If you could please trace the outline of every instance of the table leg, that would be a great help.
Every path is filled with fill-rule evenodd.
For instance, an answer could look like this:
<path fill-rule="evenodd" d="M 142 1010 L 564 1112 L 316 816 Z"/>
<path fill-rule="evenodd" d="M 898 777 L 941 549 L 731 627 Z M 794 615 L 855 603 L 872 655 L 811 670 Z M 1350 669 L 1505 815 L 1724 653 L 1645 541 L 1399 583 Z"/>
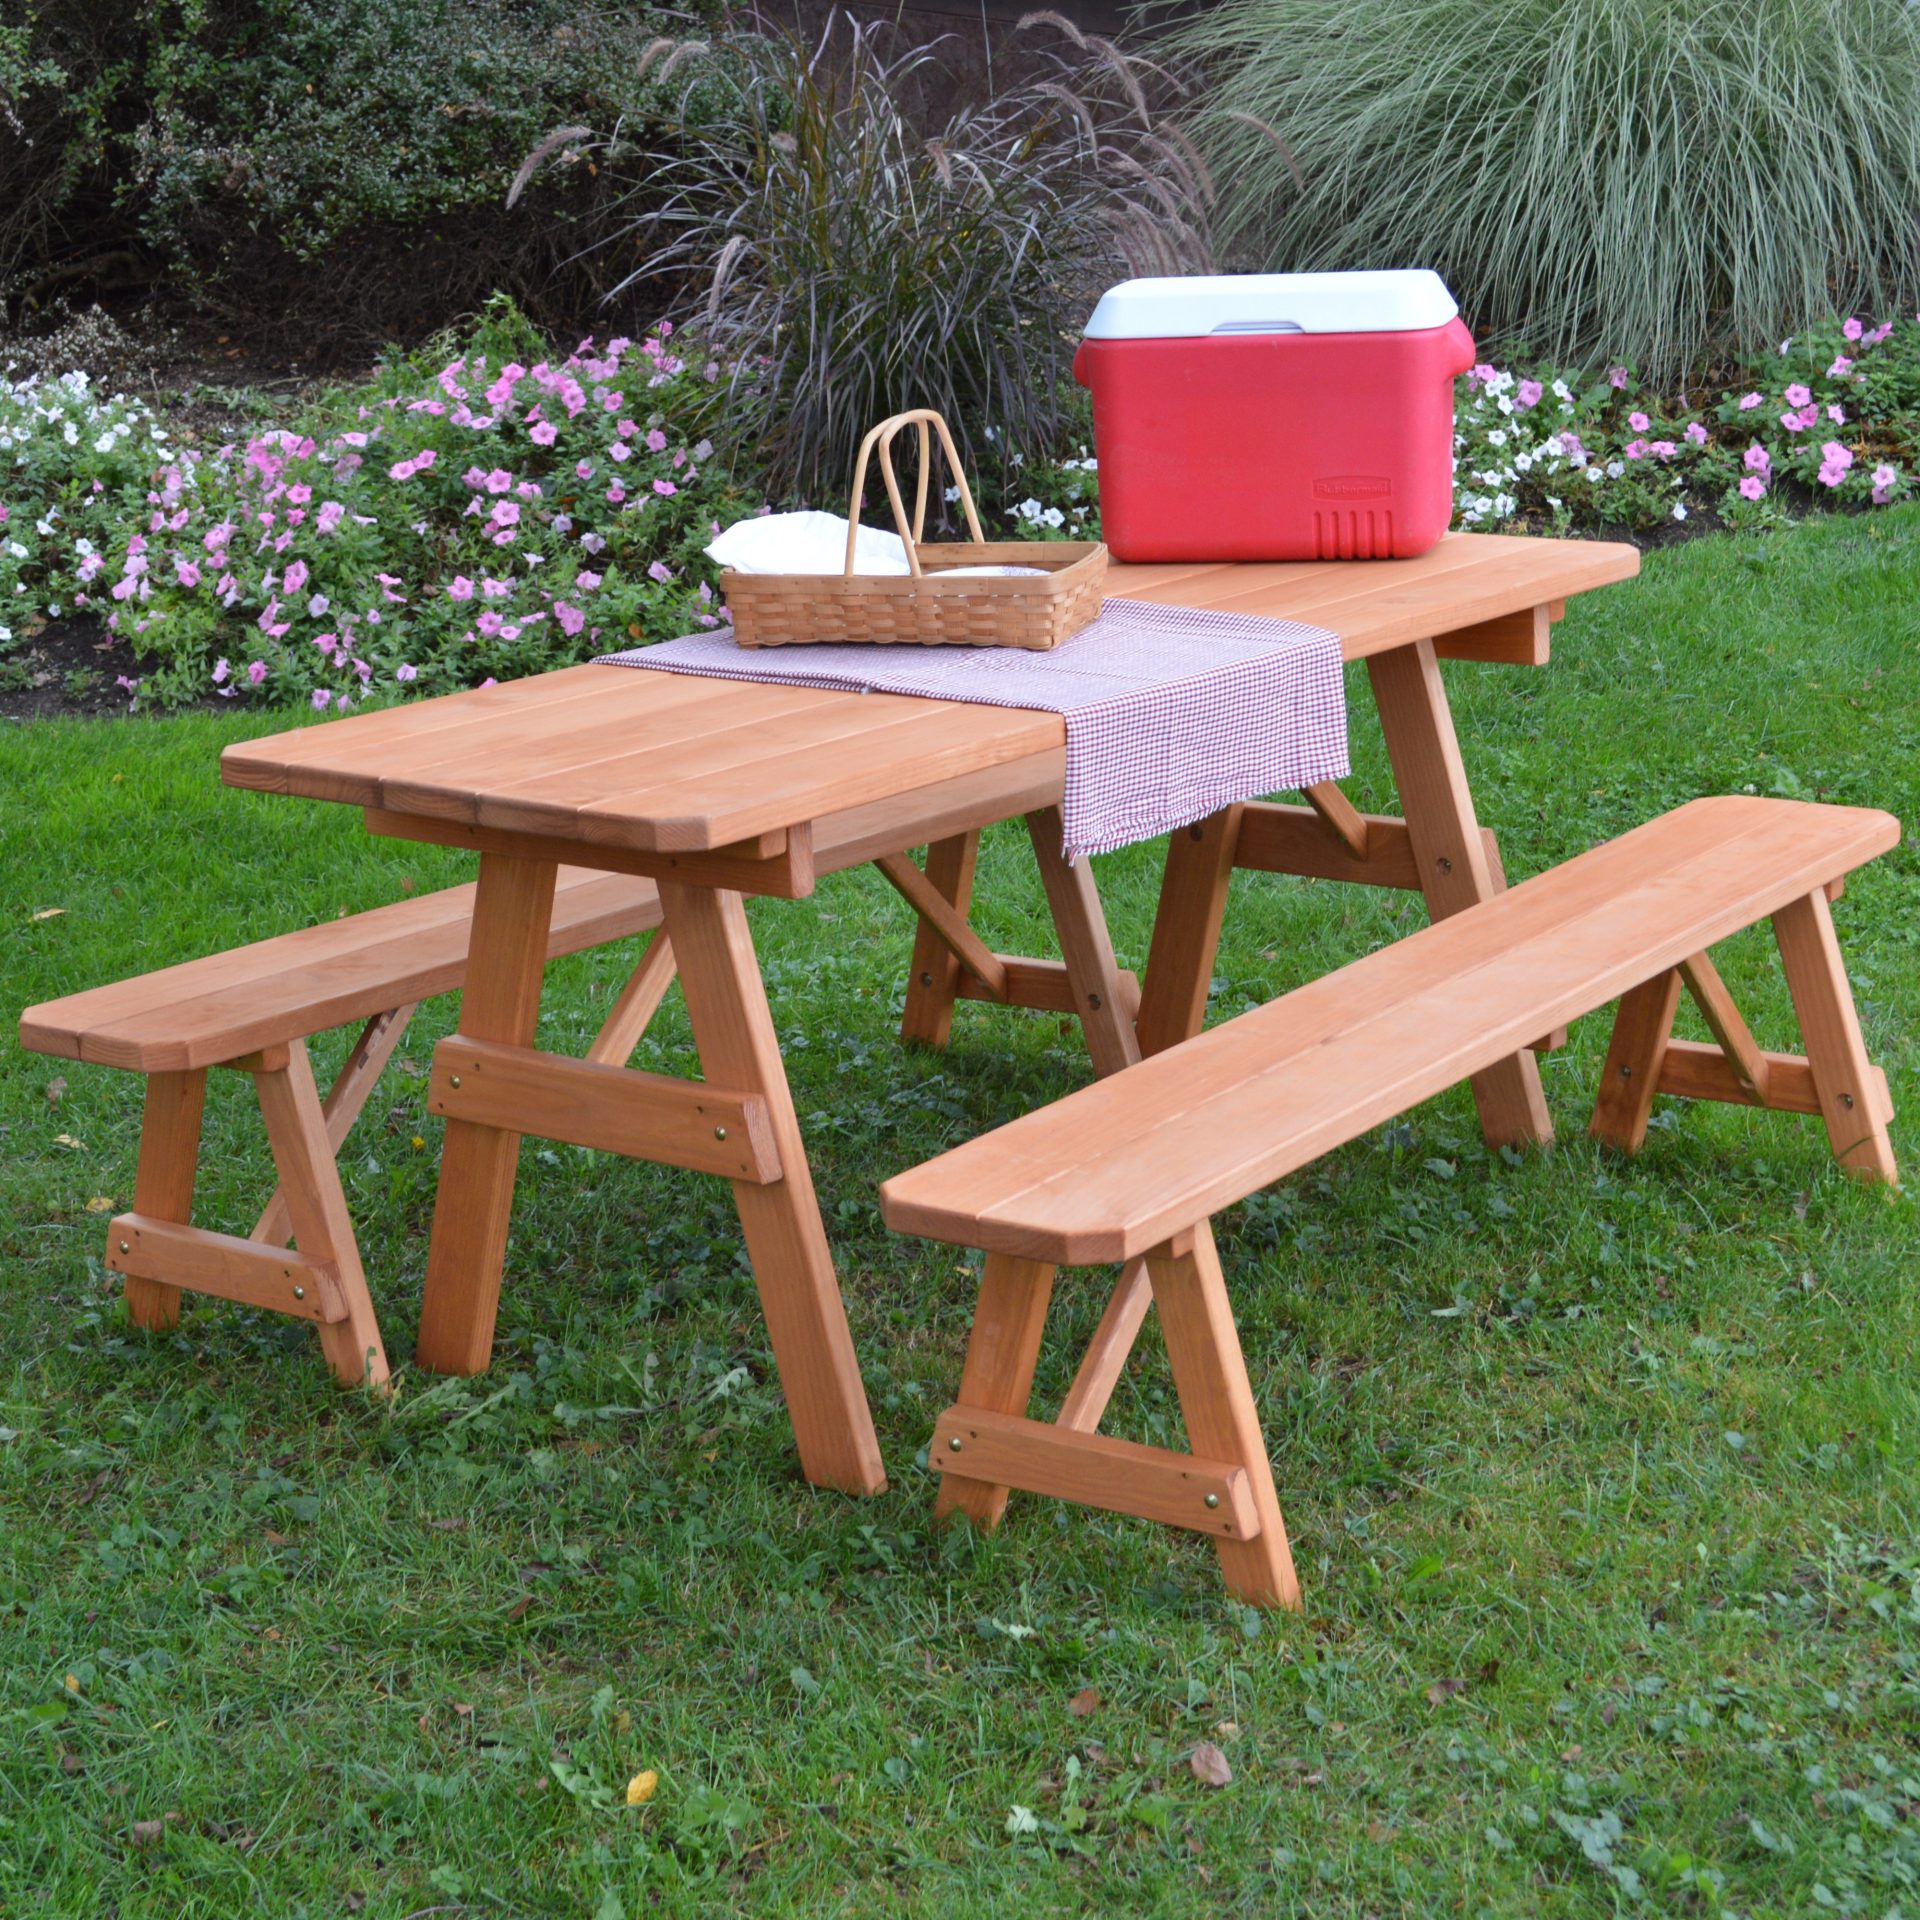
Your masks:
<path fill-rule="evenodd" d="M 1140 1056 L 1132 1021 L 1128 1016 L 1116 962 L 1089 861 L 1084 857 L 1070 864 L 1063 853 L 1063 824 L 1060 809 L 1051 806 L 1028 814 L 1027 824 L 1063 954 L 1073 998 L 1096 1073 L 1103 1077 L 1137 1061 Z"/>
<path fill-rule="evenodd" d="M 804 1473 L 811 1482 L 861 1494 L 884 1491 L 884 1470 L 761 975 L 739 894 L 662 881 L 659 885 L 666 932 L 679 959 L 682 991 L 704 1075 L 712 1083 L 765 1098 L 783 1177 L 768 1184 L 734 1182 L 735 1198 Z"/>
<path fill-rule="evenodd" d="M 450 1119 L 446 1129 L 416 1353 L 418 1364 L 446 1374 L 484 1372 L 490 1361 L 521 1136 L 477 1123 Z M 534 1037 L 543 980 L 557 866 L 553 864 L 486 852 L 481 858 L 459 1032 L 466 1037 L 527 1047 Z"/>
<path fill-rule="evenodd" d="M 901 1029 L 901 1040 L 943 1049 L 948 1043 L 961 971 L 959 961 L 938 934 L 923 919 L 917 926 Z M 978 829 L 931 843 L 927 850 L 925 871 L 928 882 L 965 917 L 970 903 L 979 842 Z"/>
<path fill-rule="evenodd" d="M 1498 890 L 1479 828 L 1433 644 L 1425 641 L 1370 656 L 1368 671 L 1430 917 L 1437 920 L 1493 897 Z M 1553 1135 L 1535 1062 L 1530 1054 L 1519 1054 L 1475 1076 L 1471 1083 L 1483 1131 L 1490 1145 L 1546 1143 Z"/>
<path fill-rule="evenodd" d="M 1136 1030 L 1142 1056 L 1156 1053 L 1198 1033 L 1202 1029 L 1232 873 L 1242 808 L 1235 804 L 1170 836 Z"/>

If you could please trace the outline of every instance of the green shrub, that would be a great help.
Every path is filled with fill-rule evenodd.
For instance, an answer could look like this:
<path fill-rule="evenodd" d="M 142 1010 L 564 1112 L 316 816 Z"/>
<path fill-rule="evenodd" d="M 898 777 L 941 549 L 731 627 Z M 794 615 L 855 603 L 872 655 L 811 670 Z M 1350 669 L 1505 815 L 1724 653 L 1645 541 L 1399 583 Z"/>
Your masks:
<path fill-rule="evenodd" d="M 651 248 L 628 283 L 657 281 L 682 292 L 678 310 L 737 371 L 729 398 L 742 444 L 755 450 L 773 494 L 840 506 L 862 432 L 883 416 L 910 406 L 935 406 L 948 417 L 972 466 L 994 465 L 988 488 L 1009 485 L 1013 457 L 1056 448 L 1074 416 L 1064 352 L 1104 284 L 1127 273 L 1205 264 L 1209 184 L 1172 130 L 1154 120 L 1140 70 L 1111 47 L 1045 15 L 1067 45 L 1037 77 L 958 110 L 935 130 L 916 129 L 909 108 L 921 69 L 939 60 L 938 44 L 890 55 L 845 15 L 818 42 L 769 32 L 661 62 L 689 91 L 654 143 L 623 129 L 606 144 L 610 161 L 650 202 L 620 243 Z"/>
<path fill-rule="evenodd" d="M 583 169 L 511 220 L 501 206 L 522 155 L 555 120 L 645 115 L 650 97 L 643 52 L 664 28 L 684 29 L 689 10 L 639 6 L 582 7 L 569 0 L 145 0 L 44 0 L 26 27 L 0 34 L 0 141 L 11 139 L 16 198 L 0 209 L 0 289 L 45 291 L 127 252 L 264 321 L 295 313 L 309 342 L 348 312 L 376 333 L 384 323 L 434 326 L 477 305 L 492 286 L 528 291 L 568 263 L 576 305 L 610 279 L 581 265 L 573 220 L 594 218 L 604 185 Z"/>
<path fill-rule="evenodd" d="M 1221 233 L 1258 266 L 1292 269 L 1432 265 L 1452 281 L 1474 326 L 1564 358 L 1634 358 L 1653 373 L 1673 373 L 1730 342 L 1754 351 L 1825 311 L 1887 310 L 1920 286 L 1920 9 L 1901 0 L 1516 0 L 1495 9 L 1478 0 L 1224 0 L 1172 22 L 1169 45 L 1209 63 L 1212 89 L 1197 123 L 1222 186 Z M 1283 134 L 1305 178 L 1239 117 L 1257 114 Z"/>

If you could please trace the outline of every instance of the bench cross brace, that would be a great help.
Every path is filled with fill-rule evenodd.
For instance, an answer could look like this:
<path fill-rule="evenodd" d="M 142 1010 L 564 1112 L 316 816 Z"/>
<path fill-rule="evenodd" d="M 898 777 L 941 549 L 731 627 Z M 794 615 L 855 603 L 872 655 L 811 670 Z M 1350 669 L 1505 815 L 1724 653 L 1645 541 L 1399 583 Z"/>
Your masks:
<path fill-rule="evenodd" d="M 1094 1430 L 1104 1406 L 1083 1392 L 1074 1420 L 1036 1421 L 1026 1415 L 1055 1269 L 1010 1255 L 988 1254 L 957 1402 L 937 1422 L 929 1463 L 942 1476 L 935 1518 L 966 1516 L 984 1528 L 998 1525 L 1012 1487 L 1204 1532 L 1213 1537 L 1229 1591 L 1250 1604 L 1298 1607 L 1299 1591 L 1243 1356 L 1208 1223 L 1137 1261 L 1159 1313 L 1192 1454 L 1099 1436 Z M 1106 1349 L 1123 1361 L 1137 1318 L 1122 1341 L 1109 1338 Z"/>

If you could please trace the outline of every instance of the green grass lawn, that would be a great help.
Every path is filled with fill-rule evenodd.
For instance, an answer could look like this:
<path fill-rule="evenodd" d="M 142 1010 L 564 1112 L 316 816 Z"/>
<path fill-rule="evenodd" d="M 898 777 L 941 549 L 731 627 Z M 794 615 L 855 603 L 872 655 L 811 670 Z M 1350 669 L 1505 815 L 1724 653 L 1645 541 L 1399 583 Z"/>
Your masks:
<path fill-rule="evenodd" d="M 423 1013 L 344 1157 L 399 1389 L 385 1404 L 334 1390 L 306 1328 L 204 1301 L 167 1337 L 134 1331 L 101 1265 L 104 1211 L 131 1203 L 138 1082 L 18 1051 L 10 1017 L 23 1003 L 462 877 L 461 858 L 369 839 L 351 810 L 222 790 L 219 747 L 275 723 L 239 717 L 20 725 L 0 733 L 0 898 L 7 1026 L 0 1043 L 0 1913 L 76 1915 L 1084 1914 L 1911 1914 L 1920 1880 L 1920 1233 L 1914 1205 L 1837 1176 L 1815 1120 L 1664 1104 L 1643 1157 L 1624 1163 L 1583 1139 L 1606 1023 L 1591 1019 L 1544 1069 L 1561 1143 L 1529 1157 L 1489 1155 L 1459 1089 L 1235 1210 L 1221 1236 L 1307 1599 L 1304 1614 L 1257 1616 L 1225 1600 L 1205 1541 L 1017 1496 L 998 1537 L 932 1533 L 924 1441 L 956 1383 L 974 1276 L 961 1256 L 887 1234 L 874 1204 L 879 1178 L 1086 1079 L 1078 1036 L 1055 1019 L 964 1005 L 948 1054 L 902 1051 L 894 1037 L 911 928 L 871 870 L 753 913 L 893 1485 L 861 1503 L 801 1483 L 726 1190 L 717 1182 L 528 1142 L 493 1373 L 456 1383 L 408 1368 L 439 1149 L 423 1069 L 452 1005 Z M 1574 604 L 1548 670 L 1448 669 L 1475 791 L 1518 877 L 1698 793 L 1744 789 L 1913 810 L 1920 757 L 1920 507 L 1651 555 L 1643 579 Z M 1411 897 L 1241 875 L 1220 963 L 1215 1014 L 1245 1007 L 1420 924 Z M 1913 841 L 1853 880 L 1836 910 L 1872 1048 L 1904 1109 L 1920 1106 L 1920 850 Z M 202 1221 L 243 1231 L 273 1179 L 246 1088 L 220 1076 L 209 1106 Z M 999 947 L 1043 952 L 1043 900 L 1019 829 L 999 830 L 984 856 L 982 927 Z M 622 950 L 555 966 L 543 1038 L 578 1052 L 632 957 Z M 1098 863 L 1122 960 L 1143 962 L 1160 854 L 1145 846 Z M 1791 1044 L 1790 1012 L 1764 935 L 1721 956 L 1764 1044 Z M 1172 1442 L 1178 1411 L 1150 1336 L 1116 1400 L 1112 1431 Z M 1104 1297 L 1104 1275 L 1063 1280 L 1040 1386 L 1057 1396 Z M 1355 686 L 1356 800 L 1392 803 L 1363 681 Z M 690 1063 L 676 996 L 639 1057 L 669 1071 Z M 1203 1786 L 1188 1764 L 1203 1739 L 1229 1757 L 1231 1785 Z M 644 1809 L 623 1804 L 631 1774 L 661 1775 Z"/>

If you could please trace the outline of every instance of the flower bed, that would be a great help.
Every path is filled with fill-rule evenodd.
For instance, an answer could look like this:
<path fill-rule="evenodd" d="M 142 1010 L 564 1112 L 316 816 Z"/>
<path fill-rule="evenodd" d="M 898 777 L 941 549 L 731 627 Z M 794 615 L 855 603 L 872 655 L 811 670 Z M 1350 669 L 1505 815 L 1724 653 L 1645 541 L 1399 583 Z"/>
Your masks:
<path fill-rule="evenodd" d="M 721 622 L 716 572 L 702 550 L 715 529 L 760 503 L 720 470 L 708 433 L 725 398 L 720 369 L 660 327 L 639 344 L 620 339 L 555 360 L 504 303 L 463 349 L 427 362 L 395 361 L 367 385 L 322 397 L 303 418 L 210 450 L 176 445 L 152 409 L 118 395 L 101 397 L 82 376 L 0 383 L 0 656 L 48 618 L 93 611 L 125 645 L 108 670 L 132 699 L 172 704 L 215 697 L 341 708 L 544 670 L 635 639 L 661 639 Z M 1770 527 L 1814 506 L 1875 507 L 1911 493 L 1920 456 L 1920 319 L 1879 324 L 1832 320 L 1783 345 L 1764 367 L 1716 389 L 1666 397 L 1636 383 L 1626 367 L 1579 384 L 1548 367 L 1479 365 L 1461 383 L 1457 415 L 1457 527 L 1650 535 L 1684 526 Z M 1098 530 L 1097 466 L 1084 447 L 1077 458 L 1008 463 L 1023 497 L 993 510 L 1026 538 L 1084 538 Z"/>
<path fill-rule="evenodd" d="M 1910 322 L 1831 321 L 1782 344 L 1772 363 L 1717 391 L 1660 395 L 1639 387 L 1625 366 L 1578 387 L 1554 370 L 1476 366 L 1462 383 L 1456 426 L 1456 522 L 1459 527 L 1572 531 L 1603 527 L 1645 532 L 1702 514 L 1735 528 L 1778 524 L 1808 505 L 1881 506 L 1909 492 L 1920 451 L 1920 315 Z"/>
<path fill-rule="evenodd" d="M 36 417 L 42 466 L 64 445 L 74 471 L 29 475 L 28 490 L 54 502 L 39 521 L 40 548 L 10 557 L 20 588 L 50 616 L 63 606 L 94 611 L 145 665 L 119 676 L 129 693 L 171 704 L 215 694 L 342 708 L 406 691 L 441 691 L 563 664 L 606 646 L 717 625 L 723 616 L 702 547 L 740 498 L 706 469 L 714 448 L 687 425 L 704 417 L 719 369 L 682 360 L 665 324 L 638 344 L 622 338 L 553 363 L 497 327 L 432 371 L 399 364 L 374 386 L 323 400 L 314 419 L 211 450 L 173 449 L 143 410 L 114 402 L 68 438 Z M 88 462 L 118 457 L 112 489 L 89 492 Z M 74 412 L 86 402 L 83 382 L 40 404 Z M 79 458 L 94 430 L 115 449 Z M 78 515 L 103 523 L 91 537 L 77 533 Z"/>

